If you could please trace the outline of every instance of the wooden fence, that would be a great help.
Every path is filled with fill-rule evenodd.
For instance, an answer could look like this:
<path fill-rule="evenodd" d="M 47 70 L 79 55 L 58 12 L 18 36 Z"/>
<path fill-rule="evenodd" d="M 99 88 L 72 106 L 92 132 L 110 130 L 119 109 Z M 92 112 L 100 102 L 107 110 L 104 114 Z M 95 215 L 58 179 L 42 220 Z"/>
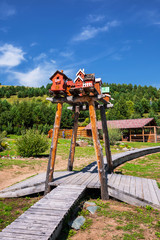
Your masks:
<path fill-rule="evenodd" d="M 142 134 L 138 133 L 132 133 L 132 130 L 130 130 L 130 141 L 135 142 L 156 142 L 154 143 L 160 142 L 160 127 L 156 126 L 144 126 L 146 127 L 142 128 Z"/>
<path fill-rule="evenodd" d="M 70 139 L 72 136 L 72 131 L 74 130 L 70 129 L 61 129 L 60 128 L 58 137 L 61 138 L 65 137 L 66 139 Z M 78 127 L 77 134 L 77 138 L 82 137 L 88 137 L 87 134 L 87 130 L 83 129 L 86 127 Z M 50 138 L 52 137 L 53 129 L 50 129 L 48 133 L 48 137 Z"/>

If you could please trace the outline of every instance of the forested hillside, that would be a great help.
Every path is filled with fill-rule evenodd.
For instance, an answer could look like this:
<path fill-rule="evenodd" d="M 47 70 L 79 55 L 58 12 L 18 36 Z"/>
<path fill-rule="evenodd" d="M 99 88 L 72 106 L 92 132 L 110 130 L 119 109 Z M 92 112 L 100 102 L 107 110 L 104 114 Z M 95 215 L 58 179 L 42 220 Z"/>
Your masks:
<path fill-rule="evenodd" d="M 1 86 L 0 91 L 0 131 L 7 131 L 8 134 L 14 133 L 15 134 L 20 134 L 24 130 L 30 128 L 38 129 L 46 134 L 47 134 L 48 130 L 53 127 L 54 120 L 56 108 L 56 105 L 52 104 L 48 101 L 44 100 L 43 95 L 49 95 L 50 84 L 48 84 L 45 89 L 44 85 L 40 88 L 29 88 L 21 86 L 13 87 L 15 86 Z M 110 87 L 110 93 L 113 99 L 112 102 L 115 106 L 113 108 L 106 111 L 106 115 L 108 120 L 124 119 L 135 118 L 150 117 L 154 117 L 158 125 L 160 125 L 160 90 L 157 89 L 151 86 L 140 86 L 129 84 L 103 84 Z M 68 104 L 64 104 L 63 109 L 62 115 L 61 128 L 71 128 L 73 123 L 73 112 L 67 109 Z M 89 121 L 89 116 L 88 111 L 83 111 L 80 115 L 80 125 L 86 125 Z M 7 101 L 13 96 L 15 95 L 14 102 L 10 103 Z M 97 118 L 100 118 L 98 110 L 97 112 Z"/>
<path fill-rule="evenodd" d="M 154 117 L 157 123 L 160 124 L 160 89 L 150 86 L 148 86 L 150 87 L 138 85 L 140 86 L 129 84 L 103 84 L 110 87 L 110 92 L 113 99 L 114 107 L 113 109 L 108 110 L 107 117 L 107 119 L 111 120 L 122 119 L 136 118 L 149 117 Z"/>

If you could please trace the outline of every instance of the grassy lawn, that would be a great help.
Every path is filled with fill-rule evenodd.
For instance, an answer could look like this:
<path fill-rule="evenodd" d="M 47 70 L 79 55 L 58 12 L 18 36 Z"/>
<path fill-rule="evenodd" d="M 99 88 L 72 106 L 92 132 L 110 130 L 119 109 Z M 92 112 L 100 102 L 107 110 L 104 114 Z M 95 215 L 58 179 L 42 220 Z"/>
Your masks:
<path fill-rule="evenodd" d="M 159 187 L 160 185 L 160 153 L 154 153 L 156 154 L 149 155 L 133 160 L 130 162 L 125 163 L 114 170 L 120 172 L 125 175 L 129 175 L 134 176 L 147 178 L 154 179 L 159 183 Z"/>
<path fill-rule="evenodd" d="M 29 208 L 42 197 L 39 196 L 38 197 L 30 198 L 31 197 L 20 198 L 16 198 L 16 200 L 12 198 L 8 199 L 0 199 L 0 231 L 12 222 L 25 211 Z"/>
<path fill-rule="evenodd" d="M 146 208 L 131 206 L 122 202 L 115 201 L 111 199 L 111 200 L 107 201 L 103 201 L 99 199 L 89 199 L 89 201 L 95 202 L 99 208 L 95 214 L 91 214 L 86 208 L 82 201 L 82 210 L 77 214 L 83 216 L 87 219 L 84 224 L 80 230 L 76 231 L 71 229 L 66 225 L 64 226 L 63 231 L 57 240 L 63 240 L 67 239 L 74 240 L 91 240 L 95 239 L 102 240 L 108 239 L 117 240 L 126 240 L 149 239 L 153 239 L 155 240 L 160 238 L 160 211 L 152 209 L 150 206 L 146 206 Z"/>
<path fill-rule="evenodd" d="M 17 138 L 19 138 L 19 136 L 15 135 L 9 135 L 6 139 L 7 144 L 8 143 L 9 147 L 8 149 L 2 152 L 0 152 L 0 170 L 7 167 L 10 168 L 14 165 L 22 166 L 33 165 L 37 163 L 36 158 L 30 160 L 26 160 L 24 161 L 19 157 L 18 159 L 18 154 L 17 152 L 15 143 Z M 85 159 L 85 160 L 84 164 L 79 164 L 79 165 L 78 169 L 76 166 L 76 170 L 80 170 L 81 169 L 91 162 L 96 160 L 94 146 L 92 145 L 93 146 L 81 147 L 76 147 L 75 156 L 75 162 L 79 162 L 83 160 L 81 159 Z M 70 139 L 61 139 L 61 137 L 58 141 L 57 153 L 57 157 L 60 156 L 64 162 L 66 162 L 68 158 L 70 149 L 70 145 L 71 141 Z M 158 167 L 159 161 L 157 158 L 153 166 L 154 157 L 148 161 L 149 160 L 144 160 L 146 165 L 146 167 L 145 167 L 141 165 L 140 170 L 141 174 L 143 174 L 139 176 L 146 176 L 146 174 L 150 174 L 148 176 L 152 175 L 154 168 L 156 168 L 155 174 L 154 175 L 156 180 L 158 176 L 159 166 Z M 129 148 L 133 147 L 136 148 L 143 148 L 148 147 L 157 146 L 160 144 L 152 143 L 142 143 L 138 142 L 134 143 L 126 142 L 128 143 L 121 143 L 120 146 L 126 146 Z M 142 163 L 140 161 L 140 164 L 136 166 L 135 171 L 131 171 L 130 169 L 124 169 L 127 167 L 131 167 L 132 163 L 126 163 L 125 167 L 121 166 L 122 167 L 117 170 L 122 170 L 123 168 L 123 174 L 129 174 L 129 173 L 135 176 L 139 175 L 139 171 L 137 171 L 137 167 Z M 118 153 L 124 150 L 120 147 L 118 150 L 117 146 L 111 146 L 111 150 L 112 154 Z M 44 153 L 39 155 L 48 158 L 49 153 L 50 149 L 49 149 Z M 103 148 L 103 153 L 105 156 L 104 145 L 103 140 L 102 142 L 101 140 L 101 144 Z M 49 145 L 50 147 L 51 143 L 51 139 L 49 139 L 50 144 Z M 152 167 L 150 164 L 152 160 Z M 12 158 L 13 159 L 8 159 L 8 157 Z M 64 170 L 66 169 L 64 166 Z M 148 159 L 148 157 L 145 158 Z M 41 160 L 38 161 L 41 162 Z M 1 158 L 4 157 L 3 159 Z M 143 170 L 146 169 L 145 171 Z"/>
<path fill-rule="evenodd" d="M 22 98 L 18 98 L 17 95 L 14 95 L 9 98 L 5 98 L 5 97 L 0 99 L 3 101 L 3 100 L 7 100 L 7 103 L 8 101 L 11 105 L 12 104 L 18 100 L 19 102 L 28 101 L 32 101 L 33 99 L 37 99 L 35 100 L 40 99 L 43 101 L 47 99 L 46 98 L 49 96 L 45 95 L 41 97 L 42 96 L 34 97 L 28 98 L 30 97 Z"/>
<path fill-rule="evenodd" d="M 144 148 L 149 147 L 160 146 L 160 143 L 156 143 L 142 142 L 124 142 L 124 144 L 126 144 L 131 147 L 136 148 Z"/>

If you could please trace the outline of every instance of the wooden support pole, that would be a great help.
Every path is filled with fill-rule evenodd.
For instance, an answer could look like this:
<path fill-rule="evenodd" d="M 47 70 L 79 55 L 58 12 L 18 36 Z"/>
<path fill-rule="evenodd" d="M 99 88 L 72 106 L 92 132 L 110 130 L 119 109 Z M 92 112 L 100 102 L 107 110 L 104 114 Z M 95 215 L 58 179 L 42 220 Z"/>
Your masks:
<path fill-rule="evenodd" d="M 107 122 L 106 118 L 105 109 L 103 105 L 100 108 L 101 119 L 102 123 L 102 127 L 104 139 L 104 143 L 106 156 L 107 162 L 107 169 L 108 173 L 114 172 L 113 171 L 113 166 L 111 154 L 110 145 L 108 130 L 107 126 Z"/>
<path fill-rule="evenodd" d="M 67 170 L 70 171 L 72 171 L 73 167 L 74 158 L 75 150 L 76 143 L 77 133 L 78 126 L 79 110 L 79 106 L 75 106 L 74 122 L 73 130 L 72 135 L 70 150 L 68 162 L 68 166 Z"/>
<path fill-rule="evenodd" d="M 143 142 L 145 142 L 144 133 L 144 128 L 142 128 L 142 132 Z"/>
<path fill-rule="evenodd" d="M 94 102 L 95 101 L 91 100 L 89 102 L 89 108 L 90 118 L 92 129 L 92 135 L 95 149 L 97 161 L 98 168 L 98 172 L 101 186 L 101 197 L 104 201 L 105 200 L 109 199 L 108 191 L 107 180 L 105 169 L 104 167 L 103 156 L 102 148 L 100 144 L 97 127 L 96 124 L 97 123 L 96 118 L 96 114 L 95 109 Z"/>
<path fill-rule="evenodd" d="M 62 111 L 62 103 L 58 103 L 56 112 L 54 125 L 53 129 L 52 142 L 50 150 L 50 152 L 48 164 L 46 176 L 45 189 L 45 194 L 46 194 L 51 191 L 49 184 L 53 179 L 53 175 L 55 162 L 56 154 L 58 139 L 58 135 L 60 126 Z"/>
<path fill-rule="evenodd" d="M 155 125 L 154 127 L 154 131 L 155 143 L 157 143 L 157 130 Z"/>

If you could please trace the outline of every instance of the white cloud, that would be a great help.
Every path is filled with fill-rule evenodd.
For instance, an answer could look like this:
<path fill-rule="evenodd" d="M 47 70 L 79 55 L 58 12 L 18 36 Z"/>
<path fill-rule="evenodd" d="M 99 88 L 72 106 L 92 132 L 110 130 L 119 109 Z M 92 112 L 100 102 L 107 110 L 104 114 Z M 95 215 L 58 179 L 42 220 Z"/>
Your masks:
<path fill-rule="evenodd" d="M 36 46 L 37 45 L 39 44 L 37 42 L 33 42 L 29 45 L 32 47 Z"/>
<path fill-rule="evenodd" d="M 11 76 L 16 80 L 18 80 L 19 84 L 22 85 L 32 87 L 40 87 L 49 83 L 51 83 L 50 79 L 49 79 L 57 69 L 59 69 L 55 61 L 54 60 L 50 62 L 44 62 L 38 65 L 33 69 L 31 69 L 25 72 L 22 72 L 10 71 Z M 69 76 L 73 73 L 72 69 L 67 69 L 63 71 L 66 74 L 70 74 L 67 76 Z"/>
<path fill-rule="evenodd" d="M 34 61 L 40 61 L 46 59 L 47 55 L 44 53 L 42 53 L 36 57 L 33 58 Z"/>
<path fill-rule="evenodd" d="M 49 51 L 50 53 L 54 53 L 57 52 L 57 49 L 51 48 Z"/>
<path fill-rule="evenodd" d="M 109 22 L 105 25 L 102 27 L 96 27 L 88 26 L 84 28 L 83 29 L 81 33 L 76 36 L 71 40 L 75 41 L 83 41 L 93 38 L 99 33 L 103 32 L 107 32 L 110 28 L 115 27 L 120 25 L 120 22 L 119 22 L 115 20 L 110 22 Z"/>
<path fill-rule="evenodd" d="M 122 60 L 122 56 L 120 54 L 116 53 L 112 55 L 111 54 L 111 59 L 115 61 L 119 61 Z"/>
<path fill-rule="evenodd" d="M 154 24 L 156 25 L 160 25 L 160 22 L 155 22 Z"/>
<path fill-rule="evenodd" d="M 15 80 L 18 80 L 19 84 L 22 85 L 32 87 L 39 87 L 48 83 L 50 83 L 49 77 L 56 71 L 56 65 L 50 62 L 46 62 L 42 64 L 40 64 L 33 69 L 30 70 L 26 72 L 10 72 L 13 76 Z"/>
<path fill-rule="evenodd" d="M 123 47 L 119 50 L 123 52 L 125 51 L 129 51 L 131 48 L 132 47 L 128 45 Z"/>
<path fill-rule="evenodd" d="M 96 15 L 90 14 L 88 17 L 88 21 L 92 23 L 97 22 L 99 22 L 105 19 L 105 16 L 103 15 Z"/>
<path fill-rule="evenodd" d="M 9 6 L 6 2 L 2 2 L 1 4 L 0 2 L 0 19 L 2 20 L 6 20 L 7 18 L 16 14 L 16 11 L 14 7 L 10 5 Z"/>
<path fill-rule="evenodd" d="M 6 27 L 1 27 L 0 30 L 1 31 L 4 33 L 7 33 L 8 32 L 8 28 Z"/>
<path fill-rule="evenodd" d="M 5 44 L 2 46 L 0 46 L 0 67 L 10 67 L 8 68 L 14 67 L 18 65 L 24 60 L 25 60 L 24 55 L 25 54 L 22 50 L 21 48 L 15 47 L 13 45 L 9 44 Z"/>
<path fill-rule="evenodd" d="M 61 52 L 60 55 L 64 57 L 69 58 L 73 56 L 73 52 L 71 51 L 67 51 L 65 52 Z"/>

